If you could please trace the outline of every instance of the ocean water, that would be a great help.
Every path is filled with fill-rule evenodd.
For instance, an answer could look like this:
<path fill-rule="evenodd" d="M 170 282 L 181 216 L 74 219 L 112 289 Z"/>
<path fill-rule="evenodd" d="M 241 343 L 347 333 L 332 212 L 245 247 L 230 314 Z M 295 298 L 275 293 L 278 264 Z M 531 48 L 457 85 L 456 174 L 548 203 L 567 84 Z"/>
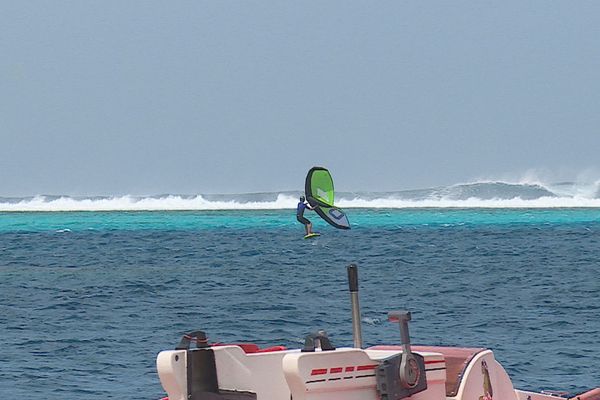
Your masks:
<path fill-rule="evenodd" d="M 158 351 L 174 348 L 183 332 L 204 329 L 213 342 L 248 341 L 264 345 L 300 346 L 306 334 L 324 328 L 335 346 L 352 346 L 352 333 L 345 267 L 350 263 L 358 263 L 365 345 L 399 343 L 399 328 L 385 320 L 388 310 L 405 309 L 412 310 L 411 337 L 414 344 L 490 347 L 511 376 L 516 387 L 531 390 L 554 389 L 577 393 L 600 384 L 600 208 L 348 208 L 352 231 L 335 230 L 309 213 L 322 237 L 305 241 L 292 209 L 149 211 L 0 212 L 0 396 L 8 398 L 49 399 L 157 399 L 164 395 L 154 367 Z M 5 202 L 5 204 L 32 203 L 33 199 Z"/>

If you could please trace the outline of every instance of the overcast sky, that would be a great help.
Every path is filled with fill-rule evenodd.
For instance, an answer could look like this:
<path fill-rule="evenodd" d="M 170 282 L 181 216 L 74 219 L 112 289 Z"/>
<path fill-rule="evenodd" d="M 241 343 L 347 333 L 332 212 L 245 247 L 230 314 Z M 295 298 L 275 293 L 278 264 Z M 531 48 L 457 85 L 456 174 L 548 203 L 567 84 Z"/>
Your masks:
<path fill-rule="evenodd" d="M 530 169 L 574 172 L 597 167 L 600 159 L 600 1 L 396 1 L 360 2 L 338 1 L 0 1 L 0 197 L 45 194 L 92 195 L 182 193 L 235 193 L 302 189 L 305 173 L 314 164 L 330 168 L 338 189 L 382 191 L 429 187 L 486 177 L 518 175 Z"/>

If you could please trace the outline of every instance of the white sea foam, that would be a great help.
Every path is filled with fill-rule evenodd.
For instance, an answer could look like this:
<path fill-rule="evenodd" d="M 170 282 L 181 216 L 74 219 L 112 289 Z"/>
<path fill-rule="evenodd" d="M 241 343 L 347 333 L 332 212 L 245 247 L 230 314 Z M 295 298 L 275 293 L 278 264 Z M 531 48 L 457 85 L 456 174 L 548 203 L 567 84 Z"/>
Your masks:
<path fill-rule="evenodd" d="M 420 208 L 600 208 L 600 181 L 545 184 L 531 178 L 525 183 L 513 183 L 493 181 L 481 181 L 436 188 L 382 193 L 339 193 L 336 198 L 336 205 L 342 208 L 373 208 L 377 209 Z M 23 199 L 0 199 L 0 212 L 53 211 L 151 211 L 184 210 L 265 210 L 292 209 L 296 207 L 299 192 L 223 195 L 208 195 L 184 196 L 176 195 L 154 196 L 125 196 L 82 198 L 77 198 L 66 196 L 39 196 Z"/>
<path fill-rule="evenodd" d="M 49 198 L 45 196 L 39 196 L 29 199 L 7 202 L 0 202 L 0 211 L 134 211 L 193 210 L 261 210 L 290 208 L 295 206 L 295 198 L 283 195 L 277 195 L 274 201 L 240 201 L 235 199 L 211 201 L 200 195 L 191 197 L 169 195 L 160 197 L 142 197 L 128 196 L 97 198 L 74 198 L 66 196 L 55 198 Z"/>
<path fill-rule="evenodd" d="M 596 208 L 600 207 L 600 199 L 578 198 L 550 197 L 544 197 L 536 199 L 522 199 L 517 197 L 510 199 L 486 199 L 470 198 L 462 200 L 443 199 L 413 200 L 385 199 L 363 200 L 357 198 L 350 200 L 341 200 L 336 204 L 341 208 L 378 208 L 382 209 L 389 208 L 391 209 L 396 208 Z"/>

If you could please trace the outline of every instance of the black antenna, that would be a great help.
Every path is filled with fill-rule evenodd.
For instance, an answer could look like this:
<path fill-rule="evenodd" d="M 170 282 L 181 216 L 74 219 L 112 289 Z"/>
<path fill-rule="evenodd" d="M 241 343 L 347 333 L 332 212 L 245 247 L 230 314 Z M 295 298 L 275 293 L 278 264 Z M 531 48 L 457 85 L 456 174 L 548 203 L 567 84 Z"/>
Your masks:
<path fill-rule="evenodd" d="M 358 273 L 357 271 L 358 267 L 354 264 L 350 264 L 347 268 L 348 274 L 350 297 L 351 295 L 352 315 L 353 334 L 354 348 L 362 348 L 362 343 L 361 320 L 359 301 L 358 292 Z"/>

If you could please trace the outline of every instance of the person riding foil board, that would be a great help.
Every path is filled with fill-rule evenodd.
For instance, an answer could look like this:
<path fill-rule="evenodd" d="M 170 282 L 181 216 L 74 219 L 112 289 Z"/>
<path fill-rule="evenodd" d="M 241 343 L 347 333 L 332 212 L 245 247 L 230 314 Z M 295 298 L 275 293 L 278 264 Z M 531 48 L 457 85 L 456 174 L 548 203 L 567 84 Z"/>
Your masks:
<path fill-rule="evenodd" d="M 300 196 L 299 200 L 300 200 L 297 206 L 297 220 L 304 225 L 307 236 L 313 234 L 312 229 L 312 223 L 304 216 L 304 212 L 306 209 L 313 210 L 316 208 L 311 206 L 306 200 L 304 196 Z"/>

